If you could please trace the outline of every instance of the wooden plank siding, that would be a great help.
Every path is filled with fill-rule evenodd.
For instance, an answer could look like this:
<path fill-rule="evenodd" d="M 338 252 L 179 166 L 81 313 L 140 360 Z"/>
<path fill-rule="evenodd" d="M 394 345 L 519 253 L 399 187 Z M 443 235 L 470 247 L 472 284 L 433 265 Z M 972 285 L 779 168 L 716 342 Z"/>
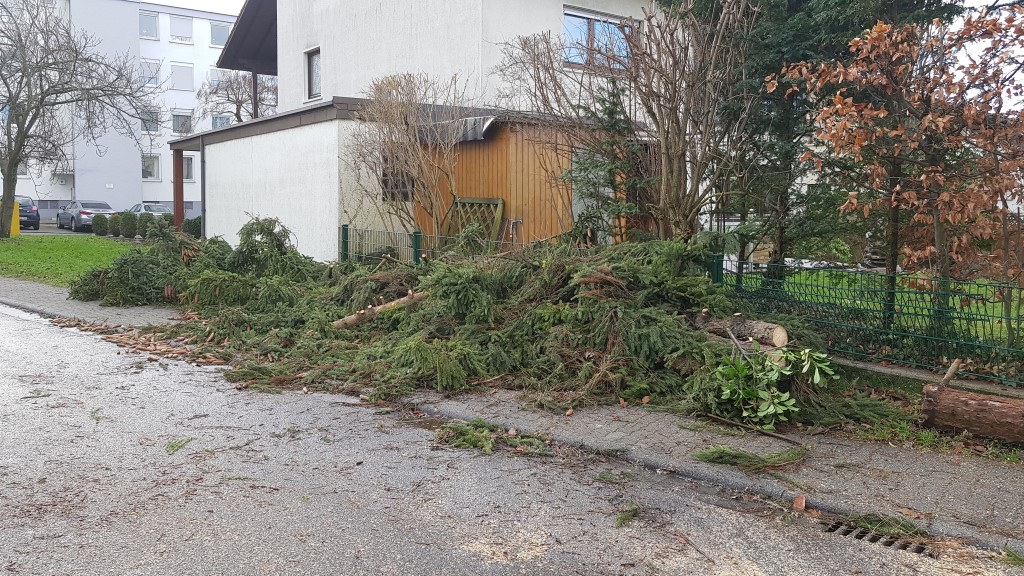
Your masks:
<path fill-rule="evenodd" d="M 569 154 L 558 150 L 557 137 L 553 132 L 529 125 L 501 123 L 489 130 L 485 140 L 460 143 L 457 148 L 457 160 L 455 168 L 455 184 L 460 198 L 498 198 L 504 201 L 503 220 L 500 240 L 510 242 L 514 239 L 516 243 L 527 243 L 554 237 L 570 229 L 572 225 L 571 188 L 557 178 L 569 167 Z M 430 218 L 418 207 L 416 217 L 421 230 L 428 234 L 433 228 Z"/>

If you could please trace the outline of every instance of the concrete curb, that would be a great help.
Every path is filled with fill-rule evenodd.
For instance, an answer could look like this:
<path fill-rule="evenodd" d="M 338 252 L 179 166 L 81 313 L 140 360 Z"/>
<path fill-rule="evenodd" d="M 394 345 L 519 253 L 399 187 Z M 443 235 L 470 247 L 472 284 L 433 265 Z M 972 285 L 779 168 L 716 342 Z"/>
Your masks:
<path fill-rule="evenodd" d="M 6 306 L 10 308 L 39 315 L 45 318 L 56 318 L 59 316 L 51 312 L 45 309 L 28 305 L 18 302 L 10 301 L 0 297 L 0 305 Z"/>
<path fill-rule="evenodd" d="M 791 502 L 801 493 L 782 486 L 771 480 L 749 476 L 735 469 L 723 466 L 704 465 L 699 462 L 671 462 L 628 449 L 622 456 L 652 471 L 666 471 L 699 483 L 714 485 L 731 491 L 748 493 L 776 501 Z M 1024 552 L 1024 541 L 1012 538 L 995 539 L 988 535 L 982 534 L 968 524 L 940 519 L 924 524 L 907 519 L 933 536 L 954 538 L 981 549 L 998 552 L 1007 547 Z M 552 435 L 527 423 L 510 418 L 496 421 L 488 417 L 489 422 L 509 428 L 513 427 L 528 434 L 543 434 L 562 444 L 594 452 L 607 451 L 582 438 L 576 438 L 557 434 Z M 403 403 L 428 415 L 447 419 L 468 421 L 482 416 L 466 409 L 432 402 L 419 402 L 414 399 Z M 873 513 L 883 513 L 891 515 L 890 511 L 874 509 L 856 509 L 845 504 L 807 494 L 807 507 L 835 516 L 849 516 Z"/>

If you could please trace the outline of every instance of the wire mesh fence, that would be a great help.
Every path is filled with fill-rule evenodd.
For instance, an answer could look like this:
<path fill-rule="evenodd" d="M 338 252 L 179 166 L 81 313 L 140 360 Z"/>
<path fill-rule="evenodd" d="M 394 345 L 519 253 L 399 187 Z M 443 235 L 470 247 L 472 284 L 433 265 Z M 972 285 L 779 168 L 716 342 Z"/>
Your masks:
<path fill-rule="evenodd" d="M 721 277 L 730 295 L 762 312 L 783 313 L 801 317 L 815 325 L 828 341 L 833 352 L 856 358 L 889 361 L 931 369 L 945 369 L 955 357 L 964 360 L 963 373 L 1018 386 L 1024 384 L 1024 290 L 1018 285 L 973 281 L 946 280 L 907 274 L 889 275 L 864 271 L 770 265 L 755 266 L 733 261 Z"/>

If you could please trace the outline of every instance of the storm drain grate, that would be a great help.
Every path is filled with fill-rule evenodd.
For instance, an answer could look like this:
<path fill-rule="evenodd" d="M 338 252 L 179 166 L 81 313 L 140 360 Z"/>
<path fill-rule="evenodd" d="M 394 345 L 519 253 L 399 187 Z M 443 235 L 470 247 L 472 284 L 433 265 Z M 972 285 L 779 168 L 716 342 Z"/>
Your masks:
<path fill-rule="evenodd" d="M 894 549 L 902 550 L 913 553 L 935 557 L 934 551 L 918 540 L 890 535 L 881 534 L 869 529 L 837 521 L 826 525 L 825 532 L 877 544 Z"/>

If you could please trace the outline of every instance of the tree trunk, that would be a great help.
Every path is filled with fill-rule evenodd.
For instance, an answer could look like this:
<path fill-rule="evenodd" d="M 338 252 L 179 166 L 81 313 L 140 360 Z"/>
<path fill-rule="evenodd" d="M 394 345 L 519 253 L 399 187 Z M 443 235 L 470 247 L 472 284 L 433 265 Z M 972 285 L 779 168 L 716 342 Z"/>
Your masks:
<path fill-rule="evenodd" d="M 900 209 L 895 197 L 897 187 L 901 185 L 902 175 L 902 163 L 896 160 L 890 170 L 889 181 L 890 191 L 892 195 L 887 213 L 886 262 L 886 291 L 884 295 L 884 320 L 886 328 L 891 329 L 894 323 L 895 317 L 896 278 L 900 247 Z"/>
<path fill-rule="evenodd" d="M 17 183 L 17 173 L 16 168 L 13 169 L 9 167 L 4 170 L 3 179 L 3 191 L 0 203 L 3 207 L 0 211 L 0 239 L 10 238 L 14 213 L 14 199 Z"/>
<path fill-rule="evenodd" d="M 757 342 L 775 347 L 781 347 L 787 345 L 789 341 L 787 330 L 780 325 L 736 316 L 720 319 L 714 318 L 703 312 L 693 319 L 693 325 L 697 328 L 719 336 L 728 337 L 730 333 L 738 339 L 744 339 L 751 338 Z"/>
<path fill-rule="evenodd" d="M 967 431 L 976 436 L 1017 443 L 1024 442 L 1024 400 L 1004 398 L 970 392 L 934 385 L 927 385 L 924 389 L 924 425 L 932 428 L 957 432 Z"/>
<path fill-rule="evenodd" d="M 424 292 L 415 293 L 411 291 L 406 297 L 374 307 L 371 307 L 333 322 L 334 327 L 338 329 L 345 329 L 354 327 L 362 324 L 376 317 L 381 313 L 387 310 L 404 307 L 408 305 L 423 301 L 427 298 L 428 294 Z"/>

